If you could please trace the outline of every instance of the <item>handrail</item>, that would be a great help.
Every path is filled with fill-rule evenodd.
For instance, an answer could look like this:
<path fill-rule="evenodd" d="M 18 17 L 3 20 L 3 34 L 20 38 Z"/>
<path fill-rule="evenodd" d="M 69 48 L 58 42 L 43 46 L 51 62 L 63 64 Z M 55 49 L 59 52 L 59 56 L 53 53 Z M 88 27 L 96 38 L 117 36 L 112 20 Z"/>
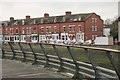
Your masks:
<path fill-rule="evenodd" d="M 120 53 L 120 50 L 111 49 L 105 48 L 92 47 L 88 46 L 76 45 L 70 45 L 58 44 L 45 43 L 41 43 L 35 42 L 37 43 L 27 42 L 20 42 L 21 43 L 26 43 L 27 44 L 31 43 L 34 44 L 38 44 L 51 45 L 60 46 L 67 47 L 68 45 L 68 47 L 81 48 L 85 49 L 85 48 L 93 50 L 108 51 L 118 53 Z M 19 42 L 15 42 L 16 43 L 18 43 L 20 43 Z M 10 42 L 12 42 L 11 40 Z"/>
<path fill-rule="evenodd" d="M 93 75 L 95 79 L 101 78 L 105 77 L 103 78 L 113 78 L 120 79 L 120 74 L 117 63 L 114 59 L 113 57 L 116 55 L 120 55 L 120 50 L 118 50 L 102 48 L 84 46 L 72 45 L 67 45 L 53 44 L 39 43 L 35 43 L 27 42 L 29 43 L 21 42 L 14 42 L 19 44 L 17 45 L 21 48 L 19 49 L 15 49 L 13 44 L 15 43 L 13 42 L 8 42 L 9 45 L 7 46 L 10 46 L 10 51 L 8 51 L 12 53 L 11 55 L 13 56 L 12 59 L 16 59 L 20 57 L 17 57 L 18 52 L 19 53 L 23 53 L 18 55 L 22 55 L 22 61 L 27 61 L 25 62 L 29 61 L 26 59 L 29 59 L 30 61 L 33 60 L 33 63 L 38 64 L 36 63 L 41 62 L 45 63 L 45 67 L 49 67 L 49 65 L 53 65 L 54 67 L 56 66 L 60 72 L 61 72 L 68 69 L 69 70 L 71 71 L 69 72 L 74 74 L 73 78 L 93 78 Z M 105 52 L 106 55 L 113 66 L 114 70 L 112 70 L 102 67 L 97 64 L 96 63 L 89 51 L 90 50 L 101 51 Z M 84 53 L 90 62 L 91 63 L 87 63 L 80 61 L 77 60 L 72 51 L 71 48 L 76 48 L 80 49 L 79 48 L 84 50 Z M 66 57 L 62 57 L 60 52 L 59 51 L 57 47 L 59 47 L 57 46 L 64 47 L 68 50 L 68 52 L 71 57 L 71 59 L 69 59 Z M 46 50 L 44 46 L 43 45 L 47 46 L 48 45 L 53 46 L 51 47 L 54 51 L 54 52 L 56 55 L 51 54 L 53 55 L 47 54 L 50 52 L 46 52 Z M 33 48 L 34 45 L 31 44 L 37 44 L 39 45 L 38 49 L 41 48 L 42 52 L 43 53 L 36 52 Z M 7 50 L 9 49 L 4 49 L 3 47 L 2 52 L 2 58 L 5 58 L 7 55 Z M 23 47 L 23 43 L 24 44 L 29 47 L 29 49 L 32 51 L 25 51 Z M 30 56 L 30 55 L 34 57 L 27 57 L 28 55 Z M 38 55 L 40 56 L 42 57 L 38 57 Z M 29 54 L 26 53 L 30 52 L 29 53 Z M 44 60 L 43 58 L 44 56 Z M 4 44 L 3 45 L 4 47 Z"/>

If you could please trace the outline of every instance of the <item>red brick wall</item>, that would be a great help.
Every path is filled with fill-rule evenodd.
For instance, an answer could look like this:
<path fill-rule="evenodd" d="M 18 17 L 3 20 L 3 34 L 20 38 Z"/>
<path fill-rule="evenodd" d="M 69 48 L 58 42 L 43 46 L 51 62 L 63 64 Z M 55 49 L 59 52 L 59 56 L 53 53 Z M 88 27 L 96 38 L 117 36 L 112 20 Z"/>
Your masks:
<path fill-rule="evenodd" d="M 49 24 L 42 24 L 38 26 L 39 28 L 38 27 L 38 32 L 41 33 L 40 31 L 41 27 L 44 27 L 44 34 L 51 34 L 53 32 L 54 32 L 54 26 L 56 26 L 56 32 L 58 33 L 62 33 L 63 31 L 63 26 L 67 27 L 66 28 L 66 33 L 72 34 L 76 34 L 77 31 L 78 33 L 78 26 L 81 25 L 81 31 L 84 32 L 84 22 L 73 22 L 75 23 L 72 22 L 70 23 L 63 23 Z M 75 25 L 75 31 L 74 32 L 70 32 L 69 29 L 69 25 Z M 49 26 L 47 27 L 51 26 L 50 32 L 52 32 L 50 33 L 47 33 L 46 31 L 46 27 Z"/>
<path fill-rule="evenodd" d="M 5 30 L 7 30 L 4 28 L 8 28 L 8 33 L 10 33 L 10 28 L 14 28 L 14 34 L 16 34 L 16 29 L 17 27 L 20 35 L 22 32 L 22 28 L 24 28 L 25 29 L 25 33 L 26 35 L 26 28 L 30 28 L 31 26 L 31 33 L 35 33 L 34 32 L 33 28 L 36 27 L 36 34 L 41 34 L 40 30 L 42 26 L 43 28 L 44 26 L 44 34 L 52 34 L 53 31 L 54 33 L 54 26 L 56 26 L 56 32 L 59 33 L 59 32 L 62 33 L 63 31 L 63 26 L 65 26 L 67 31 L 65 32 L 71 34 L 76 34 L 78 31 L 78 26 L 81 25 L 81 31 L 85 33 L 85 41 L 87 36 L 88 39 L 92 39 L 92 35 L 96 35 L 101 36 L 103 35 L 103 22 L 101 18 L 97 15 L 94 13 L 84 22 L 73 22 L 61 23 L 47 24 L 32 25 L 18 26 L 12 26 L 2 27 L 2 31 L 4 35 L 5 34 Z M 69 29 L 69 25 L 75 25 L 75 31 L 74 32 L 70 32 Z M 51 26 L 50 33 L 46 33 L 46 26 L 49 26 L 47 27 Z M 93 25 L 97 26 L 97 31 L 94 31 L 93 33 L 92 28 Z M 97 22 L 93 23 L 92 22 L 92 18 L 97 18 Z"/>
<path fill-rule="evenodd" d="M 70 34 L 76 34 L 74 33 L 78 32 L 78 25 L 81 25 L 81 31 L 84 32 L 84 22 L 72 22 L 70 23 L 62 23 L 60 24 L 61 28 L 60 26 L 60 32 L 63 32 L 63 26 L 66 26 L 66 32 Z M 69 25 L 75 25 L 75 31 L 74 32 L 70 32 L 69 29 Z"/>
<path fill-rule="evenodd" d="M 85 37 L 86 35 L 85 39 L 86 41 L 86 36 L 88 39 L 92 39 L 92 35 L 96 35 L 101 36 L 103 35 L 103 21 L 99 16 L 94 13 L 94 14 L 91 15 L 85 22 Z M 97 31 L 92 31 L 92 26 L 97 26 Z M 97 22 L 93 23 L 92 20 L 92 18 L 97 18 Z"/>

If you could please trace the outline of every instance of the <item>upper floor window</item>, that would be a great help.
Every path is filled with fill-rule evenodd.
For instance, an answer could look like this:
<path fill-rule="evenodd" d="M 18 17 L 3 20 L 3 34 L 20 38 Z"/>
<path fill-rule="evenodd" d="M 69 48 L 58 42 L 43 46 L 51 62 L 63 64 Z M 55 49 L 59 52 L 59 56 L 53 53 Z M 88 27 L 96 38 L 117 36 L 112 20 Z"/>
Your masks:
<path fill-rule="evenodd" d="M 49 30 L 49 29 L 50 28 L 46 27 L 46 31 L 48 34 Z"/>
<path fill-rule="evenodd" d="M 97 22 L 97 18 L 92 18 L 92 22 L 95 23 L 93 22 Z"/>
<path fill-rule="evenodd" d="M 78 26 L 78 32 L 81 32 L 81 26 Z"/>
<path fill-rule="evenodd" d="M 44 32 L 44 28 L 42 26 L 40 31 L 43 33 Z"/>
<path fill-rule="evenodd" d="M 54 33 L 56 33 L 56 26 L 54 26 Z"/>
<path fill-rule="evenodd" d="M 18 28 L 16 28 L 16 34 L 18 34 Z"/>
<path fill-rule="evenodd" d="M 97 31 L 97 26 L 95 26 L 95 31 Z"/>
<path fill-rule="evenodd" d="M 97 31 L 97 26 L 92 26 L 92 31 Z"/>
<path fill-rule="evenodd" d="M 22 28 L 22 34 L 25 34 L 25 30 L 26 29 Z"/>
<path fill-rule="evenodd" d="M 63 26 L 63 32 L 66 32 L 66 28 L 67 27 Z"/>
<path fill-rule="evenodd" d="M 70 32 L 74 32 L 75 30 L 75 26 L 70 26 L 69 29 Z"/>
<path fill-rule="evenodd" d="M 31 34 L 31 28 L 32 27 L 26 29 L 27 34 Z"/>
<path fill-rule="evenodd" d="M 10 28 L 10 33 L 13 34 L 14 33 L 14 29 L 12 28 Z"/>
<path fill-rule="evenodd" d="M 8 28 L 6 28 L 6 34 L 8 34 Z"/>
<path fill-rule="evenodd" d="M 33 28 L 33 33 L 36 33 L 36 27 Z"/>

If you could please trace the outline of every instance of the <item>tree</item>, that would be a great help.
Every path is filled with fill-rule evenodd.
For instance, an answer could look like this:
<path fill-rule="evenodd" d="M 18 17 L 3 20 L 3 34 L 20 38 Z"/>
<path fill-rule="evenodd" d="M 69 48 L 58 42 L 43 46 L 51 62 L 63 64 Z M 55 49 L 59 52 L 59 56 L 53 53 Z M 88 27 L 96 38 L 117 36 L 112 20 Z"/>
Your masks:
<path fill-rule="evenodd" d="M 113 36 L 114 41 L 116 39 L 118 39 L 118 19 L 115 20 L 115 22 L 114 20 L 110 26 L 110 35 Z"/>
<path fill-rule="evenodd" d="M 110 36 L 113 36 L 114 41 L 116 38 L 118 41 L 118 16 L 116 16 L 111 19 L 106 19 L 104 22 L 105 25 L 110 26 Z"/>

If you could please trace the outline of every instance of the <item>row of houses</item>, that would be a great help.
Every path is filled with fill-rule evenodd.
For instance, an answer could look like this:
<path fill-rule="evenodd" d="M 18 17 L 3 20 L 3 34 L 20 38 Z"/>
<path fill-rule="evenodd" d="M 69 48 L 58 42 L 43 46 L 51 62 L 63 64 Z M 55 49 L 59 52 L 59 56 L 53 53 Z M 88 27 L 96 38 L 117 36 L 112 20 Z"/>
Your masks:
<path fill-rule="evenodd" d="M 76 40 L 74 41 L 82 40 L 84 41 L 89 40 L 93 40 L 97 37 L 99 36 L 103 36 L 103 21 L 100 16 L 95 13 L 89 13 L 73 14 L 69 11 L 65 12 L 65 15 L 55 16 L 49 16 L 49 14 L 47 13 L 44 14 L 44 17 L 36 18 L 31 18 L 31 17 L 27 15 L 25 19 L 14 19 L 14 17 L 10 17 L 10 20 L 6 21 L 2 21 L 1 26 L 2 24 L 2 32 L 4 41 L 24 42 L 48 42 L 48 44 L 50 40 L 60 40 L 64 41 L 69 40 Z"/>

